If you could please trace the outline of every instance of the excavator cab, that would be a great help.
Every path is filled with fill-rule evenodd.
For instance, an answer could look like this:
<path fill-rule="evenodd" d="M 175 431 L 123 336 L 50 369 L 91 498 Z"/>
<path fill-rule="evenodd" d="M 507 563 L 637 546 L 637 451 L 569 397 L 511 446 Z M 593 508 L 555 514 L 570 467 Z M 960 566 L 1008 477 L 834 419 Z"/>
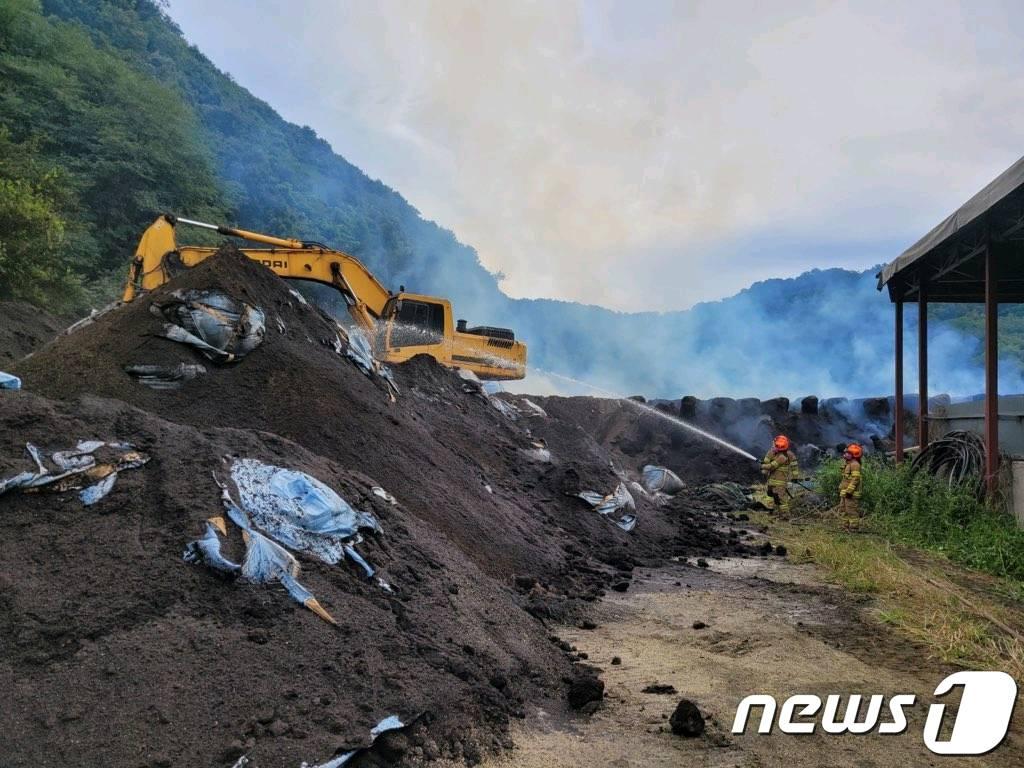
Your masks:
<path fill-rule="evenodd" d="M 130 267 L 122 300 L 131 301 L 139 291 L 151 290 L 167 282 L 177 270 L 194 266 L 217 252 L 215 247 L 179 245 L 175 236 L 177 225 L 193 226 L 270 247 L 240 247 L 241 254 L 262 264 L 283 278 L 296 281 L 300 285 L 315 283 L 339 292 L 344 302 L 332 301 L 327 312 L 334 315 L 343 305 L 351 318 L 370 338 L 376 356 L 385 362 L 400 363 L 418 354 L 428 354 L 444 365 L 468 369 L 484 380 L 512 380 L 525 378 L 526 348 L 510 330 L 485 326 L 470 328 L 461 320 L 456 328 L 449 300 L 406 292 L 390 293 L 357 258 L 319 243 L 272 236 L 165 215 L 157 219 L 143 234 Z"/>
<path fill-rule="evenodd" d="M 389 362 L 401 362 L 419 354 L 428 354 L 446 364 L 471 370 L 484 380 L 504 380 L 521 379 L 525 374 L 525 345 L 515 341 L 513 330 L 486 326 L 468 328 L 465 320 L 454 321 L 450 301 L 434 297 L 403 292 L 390 297 L 382 314 L 383 327 L 382 358 Z"/>

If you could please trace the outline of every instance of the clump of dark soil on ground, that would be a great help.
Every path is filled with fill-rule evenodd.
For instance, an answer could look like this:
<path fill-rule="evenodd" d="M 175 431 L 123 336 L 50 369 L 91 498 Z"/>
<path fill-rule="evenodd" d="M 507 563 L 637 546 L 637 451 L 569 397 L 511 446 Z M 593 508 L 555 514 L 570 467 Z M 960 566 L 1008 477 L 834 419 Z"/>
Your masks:
<path fill-rule="evenodd" d="M 13 362 L 22 358 L 40 347 L 63 330 L 66 324 L 48 312 L 25 302 L 15 301 L 0 302 L 0 369 L 5 369 Z"/>
<path fill-rule="evenodd" d="M 414 766 L 441 754 L 474 763 L 482 753 L 507 746 L 507 723 L 533 706 L 560 707 L 573 676 L 567 650 L 549 641 L 548 620 L 583 619 L 587 605 L 614 584 L 629 583 L 633 569 L 679 555 L 728 553 L 744 547 L 724 532 L 723 516 L 637 493 L 637 527 L 628 534 L 574 495 L 583 489 L 607 493 L 637 473 L 580 428 L 588 416 L 510 419 L 431 358 L 418 357 L 393 369 L 399 392 L 394 403 L 382 378 L 367 376 L 339 351 L 334 321 L 297 298 L 272 272 L 228 249 L 158 289 L 51 343 L 11 369 L 24 380 L 25 391 L 0 394 L 0 478 L 32 467 L 24 443 L 67 449 L 80 439 L 126 439 L 153 457 L 147 466 L 123 474 L 109 497 L 86 509 L 74 494 L 11 492 L 0 497 L 0 677 L 10 703 L 0 711 L 0 732 L 5 734 L 5 766 L 89 760 L 107 766 L 230 765 L 243 753 L 258 767 L 320 762 L 367 741 L 370 728 L 391 713 L 415 723 L 403 733 L 390 736 L 364 760 Z M 379 518 L 383 532 L 368 536 L 359 549 L 395 589 L 391 595 L 345 562 L 332 567 L 300 554 L 304 583 L 339 622 L 336 629 L 289 599 L 283 588 L 223 581 L 203 567 L 182 562 L 182 550 L 222 508 L 214 475 L 226 474 L 225 457 L 247 457 L 307 472 Z M 262 308 L 267 318 L 266 339 L 238 363 L 217 365 L 186 346 L 156 336 L 163 322 L 149 308 L 174 289 L 217 289 Z M 173 390 L 152 390 L 125 374 L 126 365 L 202 363 L 208 372 Z M 523 458 L 540 435 L 548 440 L 551 462 Z M 398 497 L 394 507 L 369 492 L 377 484 Z M 225 546 L 235 560 L 243 547 L 236 529 Z"/>

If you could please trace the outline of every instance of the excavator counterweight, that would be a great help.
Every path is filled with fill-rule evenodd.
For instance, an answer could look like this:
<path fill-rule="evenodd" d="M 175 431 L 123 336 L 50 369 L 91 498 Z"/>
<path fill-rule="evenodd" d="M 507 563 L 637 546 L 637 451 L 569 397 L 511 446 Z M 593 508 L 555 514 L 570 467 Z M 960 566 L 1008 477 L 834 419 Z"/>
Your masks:
<path fill-rule="evenodd" d="M 265 266 L 284 279 L 308 281 L 330 286 L 343 296 L 352 321 L 366 332 L 373 344 L 376 356 L 386 362 L 402 362 L 418 354 L 429 354 L 444 365 L 472 370 L 482 380 L 506 380 L 523 379 L 526 368 L 526 346 L 515 339 L 512 330 L 489 327 L 467 328 L 464 321 L 454 322 L 451 304 L 447 299 L 405 292 L 392 293 L 355 257 L 319 243 L 279 237 L 164 215 L 160 217 L 143 233 L 130 268 L 123 296 L 125 302 L 133 301 L 139 291 L 150 291 L 167 282 L 177 269 L 195 266 L 216 253 L 217 247 L 181 245 L 176 240 L 176 225 L 194 226 L 270 247 L 240 247 L 241 253 Z"/>

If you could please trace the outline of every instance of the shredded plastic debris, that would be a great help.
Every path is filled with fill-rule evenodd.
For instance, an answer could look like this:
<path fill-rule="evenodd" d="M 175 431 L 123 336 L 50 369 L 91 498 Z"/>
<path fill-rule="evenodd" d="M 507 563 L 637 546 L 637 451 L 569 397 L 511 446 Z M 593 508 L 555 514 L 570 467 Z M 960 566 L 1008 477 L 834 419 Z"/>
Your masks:
<path fill-rule="evenodd" d="M 93 485 L 86 487 L 79 493 L 79 497 L 85 506 L 91 506 L 105 497 L 112 489 L 117 479 L 118 473 L 112 470 L 108 475 Z"/>
<path fill-rule="evenodd" d="M 7 389 L 16 390 L 21 389 L 22 383 L 19 377 L 0 371 L 0 389 Z"/>
<path fill-rule="evenodd" d="M 483 383 L 476 374 L 471 370 L 457 367 L 456 371 L 458 375 L 464 382 L 462 388 L 463 392 L 469 394 L 476 394 L 486 399 L 487 395 L 483 387 Z"/>
<path fill-rule="evenodd" d="M 382 720 L 371 730 L 370 735 L 371 742 L 369 746 L 350 751 L 328 761 L 315 765 L 303 762 L 300 768 L 340 768 L 346 764 L 353 758 L 369 749 L 380 735 L 386 732 L 403 728 L 405 725 L 399 717 L 392 715 Z"/>
<path fill-rule="evenodd" d="M 240 566 L 224 558 L 221 552 L 219 535 L 226 535 L 226 525 L 221 517 L 207 519 L 204 537 L 187 544 L 183 556 L 185 562 L 202 564 L 224 574 L 231 576 L 240 575 L 251 583 L 264 584 L 279 581 L 293 599 L 333 625 L 337 625 L 336 620 L 303 585 L 298 582 L 299 564 L 291 553 L 255 529 L 244 512 L 227 497 L 225 500 L 229 516 L 241 529 L 246 548 L 245 558 Z"/>
<path fill-rule="evenodd" d="M 492 406 L 512 421 L 517 421 L 521 414 L 520 410 L 513 404 L 499 397 L 492 397 L 488 399 Z"/>
<path fill-rule="evenodd" d="M 684 488 L 684 483 L 674 472 L 664 467 L 653 465 L 645 465 L 642 470 L 642 483 L 645 489 L 652 493 L 665 493 L 669 495 L 674 495 Z"/>
<path fill-rule="evenodd" d="M 552 455 L 543 439 L 538 441 L 533 441 L 531 449 L 520 449 L 521 454 L 530 460 L 540 463 L 550 463 L 552 460 Z"/>
<path fill-rule="evenodd" d="M 181 388 L 182 384 L 206 373 L 206 368 L 200 364 L 180 363 L 176 366 L 143 364 L 125 366 L 125 372 L 137 379 L 140 383 L 157 390 Z"/>
<path fill-rule="evenodd" d="M 370 343 L 364 332 L 358 328 L 352 328 L 347 330 L 348 340 L 346 355 L 351 360 L 366 374 L 372 376 L 375 370 L 375 362 Z"/>
<path fill-rule="evenodd" d="M 392 370 L 374 358 L 371 343 L 362 329 L 357 327 L 345 328 L 338 324 L 339 339 L 336 351 L 340 354 L 344 346 L 344 354 L 358 366 L 366 375 L 371 377 L 375 374 L 383 378 L 389 387 L 391 399 L 394 400 L 398 392 L 398 388 Z"/>
<path fill-rule="evenodd" d="M 541 406 L 524 397 L 521 401 L 530 413 L 529 415 L 542 417 L 543 418 L 547 418 L 548 414 Z"/>
<path fill-rule="evenodd" d="M 304 296 L 298 291 L 292 288 L 289 288 L 289 293 L 302 305 L 308 306 L 308 302 Z"/>
<path fill-rule="evenodd" d="M 376 496 L 384 500 L 392 505 L 397 505 L 397 500 L 395 496 L 379 486 L 375 486 L 371 488 L 371 492 Z"/>
<path fill-rule="evenodd" d="M 613 493 L 602 495 L 594 491 L 583 491 L 577 495 L 589 504 L 601 515 L 608 516 L 620 510 L 630 510 L 621 515 L 619 519 L 612 521 L 625 531 L 630 531 L 635 527 L 637 520 L 635 513 L 636 509 L 635 501 L 625 484 L 620 482 Z"/>
<path fill-rule="evenodd" d="M 173 291 L 170 299 L 151 305 L 151 311 L 169 321 L 163 328 L 163 334 L 166 338 L 193 346 L 212 361 L 227 363 L 242 359 L 262 342 L 265 334 L 265 315 L 259 308 L 218 291 L 206 290 Z"/>
<path fill-rule="evenodd" d="M 204 536 L 187 544 L 183 556 L 186 562 L 203 564 L 215 570 L 233 577 L 241 574 L 241 566 L 226 559 L 221 552 L 221 544 L 218 532 L 222 535 L 226 533 L 223 518 L 210 518 L 206 523 Z"/>
<path fill-rule="evenodd" d="M 137 468 L 149 462 L 149 456 L 137 451 L 129 444 L 121 442 L 80 441 L 75 449 L 55 452 L 48 457 L 41 449 L 30 443 L 26 443 L 26 452 L 36 466 L 36 471 L 26 471 L 4 479 L 0 479 L 0 495 L 14 489 L 31 490 L 44 487 L 57 492 L 80 489 L 87 483 L 91 483 L 80 495 L 81 500 L 88 506 L 102 499 L 112 490 L 119 471 Z M 98 463 L 94 454 L 101 449 L 107 449 L 113 454 L 106 462 Z M 56 471 L 47 466 L 47 460 L 55 467 Z"/>

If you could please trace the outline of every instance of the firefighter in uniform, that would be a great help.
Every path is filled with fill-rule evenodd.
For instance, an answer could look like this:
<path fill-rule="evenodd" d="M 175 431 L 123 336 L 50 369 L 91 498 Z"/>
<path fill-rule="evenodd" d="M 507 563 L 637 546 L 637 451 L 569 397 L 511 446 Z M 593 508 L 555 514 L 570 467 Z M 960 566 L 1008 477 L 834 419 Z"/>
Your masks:
<path fill-rule="evenodd" d="M 849 445 L 844 453 L 845 464 L 843 468 L 839 489 L 840 503 L 839 511 L 845 527 L 851 529 L 859 527 L 861 518 L 860 503 L 862 488 L 861 460 L 863 452 L 859 444 L 854 443 Z"/>
<path fill-rule="evenodd" d="M 790 449 L 790 441 L 785 435 L 779 435 L 774 440 L 773 445 L 764 458 L 761 465 L 762 474 L 766 477 L 768 493 L 775 502 L 776 510 L 785 517 L 790 512 L 790 494 L 787 487 L 789 482 L 799 477 L 799 470 L 796 456 Z"/>

